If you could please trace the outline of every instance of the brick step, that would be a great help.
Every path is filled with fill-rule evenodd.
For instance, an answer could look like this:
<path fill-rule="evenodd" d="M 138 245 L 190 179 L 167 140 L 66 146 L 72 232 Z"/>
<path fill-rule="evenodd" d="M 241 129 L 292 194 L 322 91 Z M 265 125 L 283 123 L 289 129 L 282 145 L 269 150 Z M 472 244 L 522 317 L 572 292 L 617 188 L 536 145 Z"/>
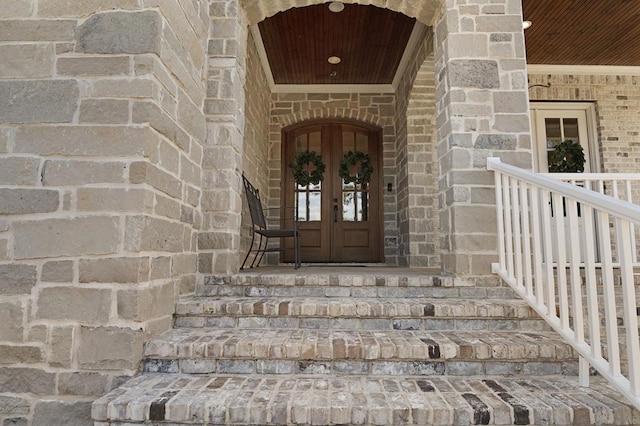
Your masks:
<path fill-rule="evenodd" d="M 355 372 L 359 374 L 425 375 L 496 374 L 575 374 L 576 353 L 553 332 L 466 332 L 378 331 L 275 330 L 174 329 L 147 342 L 144 351 L 146 371 L 154 372 L 227 373 L 249 374 L 253 373 L 272 374 L 342 374 Z"/>
<path fill-rule="evenodd" d="M 640 413 L 631 407 L 622 396 L 599 378 L 592 378 L 591 388 L 580 388 L 575 377 L 550 376 L 533 378 L 475 377 L 378 377 L 344 376 L 329 378 L 313 378 L 270 376 L 142 374 L 93 402 L 92 413 L 96 426 L 155 425 L 169 423 L 173 426 L 213 424 L 244 425 L 325 425 L 334 424 L 367 425 L 448 425 L 483 424 L 616 425 L 640 423 Z"/>
<path fill-rule="evenodd" d="M 381 298 L 387 299 L 398 298 L 473 298 L 482 299 L 487 298 L 510 299 L 516 298 L 515 293 L 510 288 L 497 286 L 483 287 L 367 287 L 324 285 L 291 286 L 273 284 L 263 285 L 252 285 L 219 284 L 199 286 L 197 290 L 197 296 L 242 297 L 331 297 L 335 298 L 352 297 Z"/>
<path fill-rule="evenodd" d="M 389 267 L 348 267 L 330 266 L 324 267 L 313 266 L 301 268 L 297 270 L 277 268 L 275 272 L 269 267 L 242 271 L 237 274 L 228 277 L 210 276 L 205 278 L 205 285 L 225 284 L 250 285 L 275 285 L 298 286 L 363 286 L 414 287 L 435 286 L 440 287 L 463 286 L 471 286 L 476 284 L 464 279 L 441 274 L 432 269 L 412 269 Z"/>
<path fill-rule="evenodd" d="M 550 329 L 525 302 L 511 299 L 493 300 L 402 298 L 387 299 L 369 298 L 308 298 L 196 297 L 181 299 L 176 308 L 175 325 L 179 327 L 200 328 L 204 327 L 227 328 L 274 328 L 382 330 L 440 330 L 449 329 L 472 330 L 545 330 Z"/>

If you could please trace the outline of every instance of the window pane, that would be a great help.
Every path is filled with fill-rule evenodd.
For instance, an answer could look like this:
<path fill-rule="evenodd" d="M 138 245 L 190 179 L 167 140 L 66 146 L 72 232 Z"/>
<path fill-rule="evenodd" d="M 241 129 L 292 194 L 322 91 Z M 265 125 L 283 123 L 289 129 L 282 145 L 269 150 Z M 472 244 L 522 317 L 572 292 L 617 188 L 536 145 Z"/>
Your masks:
<path fill-rule="evenodd" d="M 297 211 L 298 221 L 307 221 L 307 194 L 304 192 L 299 192 L 296 194 L 297 202 L 296 207 Z"/>
<path fill-rule="evenodd" d="M 311 192 L 308 194 L 309 204 L 309 221 L 321 221 L 321 192 Z"/>
<path fill-rule="evenodd" d="M 343 221 L 355 221 L 355 215 L 356 209 L 354 196 L 354 192 L 343 192 Z"/>
<path fill-rule="evenodd" d="M 358 195 L 358 220 L 363 222 L 368 220 L 368 213 L 369 207 L 368 192 L 359 192 Z"/>
<path fill-rule="evenodd" d="M 545 118 L 545 128 L 547 139 L 547 148 L 553 148 L 562 141 L 561 125 L 560 122 L 561 122 L 560 118 Z"/>
<path fill-rule="evenodd" d="M 578 122 L 577 118 L 567 118 L 563 120 L 564 132 L 564 138 L 565 140 L 569 139 L 578 142 L 579 140 L 578 126 Z"/>

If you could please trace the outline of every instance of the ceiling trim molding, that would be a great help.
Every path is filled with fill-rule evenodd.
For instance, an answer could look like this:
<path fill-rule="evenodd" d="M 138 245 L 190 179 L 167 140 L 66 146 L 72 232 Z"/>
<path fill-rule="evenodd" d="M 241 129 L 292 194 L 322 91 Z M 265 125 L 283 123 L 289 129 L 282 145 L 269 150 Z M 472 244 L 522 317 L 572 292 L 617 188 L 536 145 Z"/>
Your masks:
<path fill-rule="evenodd" d="M 250 28 L 258 53 L 263 70 L 272 93 L 274 92 L 275 82 L 271 70 L 261 34 L 259 28 L 257 24 L 252 24 Z"/>
<path fill-rule="evenodd" d="M 640 66 L 619 66 L 597 65 L 562 65 L 540 64 L 527 64 L 527 72 L 530 74 L 552 74 L 575 75 L 640 75 Z"/>
<path fill-rule="evenodd" d="M 391 85 L 392 85 L 394 89 L 397 89 L 408 65 L 413 56 L 416 49 L 419 44 L 423 39 L 424 35 L 426 32 L 427 27 L 419 21 L 417 19 L 404 52 L 397 69 Z"/>
<path fill-rule="evenodd" d="M 271 87 L 272 93 L 367 93 L 384 94 L 395 93 L 395 88 L 390 84 L 369 85 L 367 84 L 327 84 L 305 85 L 281 84 L 277 84 Z"/>

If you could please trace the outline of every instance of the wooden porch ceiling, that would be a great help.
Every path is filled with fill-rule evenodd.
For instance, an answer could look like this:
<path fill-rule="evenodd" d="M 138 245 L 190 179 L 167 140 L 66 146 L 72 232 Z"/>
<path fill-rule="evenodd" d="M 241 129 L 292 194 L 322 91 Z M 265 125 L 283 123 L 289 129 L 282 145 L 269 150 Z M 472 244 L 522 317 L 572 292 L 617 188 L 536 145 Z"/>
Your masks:
<path fill-rule="evenodd" d="M 524 19 L 532 22 L 532 26 L 525 31 L 527 61 L 531 64 L 640 66 L 640 0 L 523 0 L 523 13 Z"/>
<path fill-rule="evenodd" d="M 415 23 L 414 19 L 387 9 L 353 4 L 345 5 L 343 11 L 335 13 L 330 11 L 327 3 L 313 6 L 291 9 L 262 21 L 259 26 L 275 84 L 388 84 L 392 82 Z M 332 64 L 327 61 L 332 55 L 341 59 L 340 63 Z"/>
<path fill-rule="evenodd" d="M 329 3 L 301 8 L 293 8 L 270 17 L 258 24 L 259 30 L 274 85 L 336 85 L 340 84 L 390 85 L 393 81 L 409 42 L 416 20 L 383 8 L 345 3 L 343 11 L 336 13 L 329 11 Z M 523 0 L 524 20 L 532 21 L 533 26 L 525 31 L 528 64 L 640 66 L 640 0 Z M 340 57 L 340 63 L 332 64 L 327 61 L 332 56 Z"/>

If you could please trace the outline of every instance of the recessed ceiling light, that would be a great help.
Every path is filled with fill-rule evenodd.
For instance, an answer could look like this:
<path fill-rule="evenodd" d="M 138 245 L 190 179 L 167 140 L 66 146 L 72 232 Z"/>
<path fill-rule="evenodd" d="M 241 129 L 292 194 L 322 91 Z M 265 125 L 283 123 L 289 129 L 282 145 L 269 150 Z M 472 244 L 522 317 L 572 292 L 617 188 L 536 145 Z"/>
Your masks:
<path fill-rule="evenodd" d="M 340 63 L 341 62 L 341 58 L 337 56 L 332 56 L 328 58 L 328 62 L 331 64 L 335 65 Z"/>
<path fill-rule="evenodd" d="M 523 21 L 523 29 L 525 29 L 525 30 L 529 28 L 530 26 L 531 28 L 532 22 L 530 21 Z"/>
<path fill-rule="evenodd" d="M 332 12 L 337 13 L 343 11 L 345 6 L 344 5 L 342 2 L 338 1 L 334 1 L 329 4 L 329 10 Z"/>

